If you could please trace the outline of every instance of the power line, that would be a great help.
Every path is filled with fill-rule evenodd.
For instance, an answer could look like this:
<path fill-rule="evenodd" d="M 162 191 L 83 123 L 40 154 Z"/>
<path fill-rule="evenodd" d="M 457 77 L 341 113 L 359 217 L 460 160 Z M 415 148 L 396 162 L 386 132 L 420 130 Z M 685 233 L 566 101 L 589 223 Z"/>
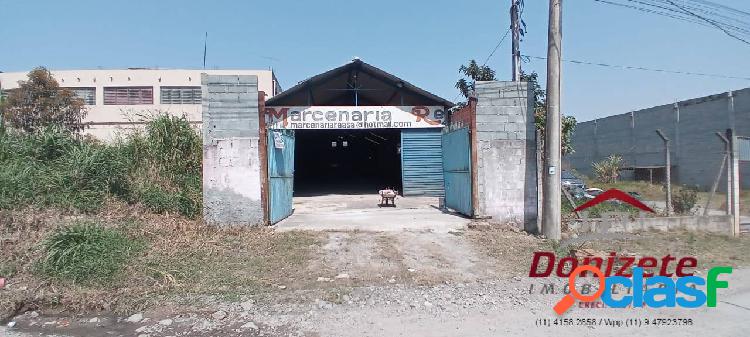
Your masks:
<path fill-rule="evenodd" d="M 689 0 L 684 0 L 682 2 L 693 1 L 694 5 L 686 4 L 680 5 L 671 0 L 620 0 L 628 3 L 615 2 L 618 0 L 592 0 L 600 3 L 632 9 L 652 14 L 659 15 L 718 29 L 729 36 L 747 44 L 750 44 L 747 40 L 737 35 L 746 35 L 750 36 L 750 23 L 740 19 L 728 16 L 716 11 L 731 11 L 737 15 L 750 17 L 750 13 L 748 13 L 725 6 L 711 3 L 707 1 Z M 700 12 L 713 17 L 707 17 L 696 12 Z M 725 20 L 731 20 L 731 23 Z"/>
<path fill-rule="evenodd" d="M 507 37 L 511 29 L 509 27 L 491 52 L 490 53 L 483 62 L 482 67 L 484 67 L 497 50 Z M 460 92 L 454 97 L 453 101 L 457 101 L 455 100 L 458 99 L 461 94 Z"/>
<path fill-rule="evenodd" d="M 750 16 L 750 12 L 743 11 L 735 8 L 720 4 L 709 1 L 701 0 L 689 0 L 693 2 L 706 5 L 710 7 L 713 7 L 717 9 L 722 9 L 739 14 L 743 15 Z"/>
<path fill-rule="evenodd" d="M 693 19 L 683 16 L 671 14 L 656 10 L 646 8 L 637 6 L 620 3 L 604 0 L 593 0 L 593 1 L 601 3 L 632 9 L 644 12 L 663 16 L 688 22 L 694 23 L 708 27 L 709 25 L 697 20 Z"/>
<path fill-rule="evenodd" d="M 674 6 L 680 9 L 686 13 L 690 15 L 710 23 L 712 25 L 724 32 L 725 34 L 742 42 L 746 44 L 750 45 L 750 42 L 737 36 L 733 34 L 723 27 L 715 22 L 691 11 L 682 7 L 671 0 L 665 0 Z"/>
<path fill-rule="evenodd" d="M 504 41 L 508 35 L 510 31 L 510 28 L 509 28 L 502 37 L 492 51 L 487 57 L 483 63 L 482 66 L 485 66 L 486 64 L 489 60 L 492 57 L 499 47 Z"/>
<path fill-rule="evenodd" d="M 689 75 L 709 77 L 732 79 L 750 80 L 750 77 L 742 77 L 719 74 L 701 73 L 685 71 L 668 70 L 664 69 L 652 68 L 637 66 L 616 65 L 603 63 L 564 59 L 563 62 L 578 64 L 599 66 L 602 67 L 607 67 L 631 70 L 649 71 L 656 72 L 668 73 L 685 75 Z M 546 57 L 523 55 L 523 57 L 533 59 L 546 60 Z"/>

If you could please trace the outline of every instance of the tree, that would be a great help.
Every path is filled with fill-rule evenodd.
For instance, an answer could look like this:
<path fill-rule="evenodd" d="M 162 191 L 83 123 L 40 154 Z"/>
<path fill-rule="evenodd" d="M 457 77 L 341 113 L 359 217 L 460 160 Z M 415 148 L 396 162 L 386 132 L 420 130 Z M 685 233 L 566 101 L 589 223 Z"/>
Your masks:
<path fill-rule="evenodd" d="M 38 131 L 47 126 L 57 126 L 72 133 L 82 131 L 85 127 L 83 120 L 87 113 L 83 100 L 77 97 L 71 90 L 60 87 L 58 83 L 47 69 L 43 67 L 38 67 L 29 72 L 27 81 L 19 81 L 19 88 L 9 90 L 7 100 L 3 105 L 3 120 L 12 127 L 31 133 Z"/>
<path fill-rule="evenodd" d="M 521 80 L 527 82 L 529 87 L 532 89 L 534 98 L 534 112 L 536 128 L 541 131 L 542 140 L 544 139 L 546 120 L 546 91 L 542 89 L 538 81 L 538 75 L 535 71 L 528 74 L 521 72 Z M 561 120 L 562 126 L 562 154 L 564 155 L 573 153 L 572 138 L 577 122 L 574 116 L 565 116 L 563 115 Z"/>
<path fill-rule="evenodd" d="M 468 81 L 464 78 L 458 80 L 455 86 L 465 98 L 468 98 L 475 88 L 476 81 L 491 81 L 496 80 L 495 75 L 495 71 L 489 67 L 484 65 L 480 67 L 474 59 L 469 61 L 468 66 L 462 64 L 458 71 L 471 80 Z"/>

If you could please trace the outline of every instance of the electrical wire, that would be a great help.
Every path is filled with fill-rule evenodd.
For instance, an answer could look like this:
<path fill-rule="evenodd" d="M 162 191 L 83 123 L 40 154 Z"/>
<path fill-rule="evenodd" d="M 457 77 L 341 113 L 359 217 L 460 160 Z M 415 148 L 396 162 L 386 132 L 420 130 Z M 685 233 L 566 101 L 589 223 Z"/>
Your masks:
<path fill-rule="evenodd" d="M 727 35 L 744 43 L 750 45 L 750 42 L 730 32 L 719 24 L 709 19 L 695 13 L 677 4 L 671 0 L 665 0 L 674 6 L 680 9 L 686 13 L 709 23 L 718 29 L 722 31 Z"/>
<path fill-rule="evenodd" d="M 739 10 L 726 6 L 713 3 L 708 1 L 692 0 L 684 0 L 679 4 L 672 0 L 620 0 L 628 3 L 615 2 L 618 0 L 592 0 L 600 3 L 632 9 L 652 14 L 659 15 L 718 29 L 733 38 L 746 44 L 750 45 L 750 41 L 739 35 L 745 35 L 750 37 L 750 25 L 747 21 L 725 14 L 728 12 L 750 19 L 750 13 Z M 692 5 L 688 2 L 692 1 Z M 733 22 L 726 22 L 730 20 Z"/>
<path fill-rule="evenodd" d="M 735 76 L 719 74 L 703 73 L 684 71 L 669 70 L 663 69 L 634 66 L 618 65 L 585 61 L 564 59 L 561 61 L 565 62 L 577 64 L 616 68 L 630 70 L 634 70 L 658 72 L 675 74 L 722 78 L 731 79 L 750 80 L 750 77 Z M 525 58 L 532 59 L 546 60 L 548 58 L 544 57 L 525 55 L 521 55 Z"/>
<path fill-rule="evenodd" d="M 505 40 L 507 37 L 511 29 L 509 27 L 504 34 L 494 48 L 486 58 L 482 64 L 483 68 Z M 456 98 L 457 100 L 461 94 L 460 91 L 454 98 L 452 101 L 456 102 Z"/>
<path fill-rule="evenodd" d="M 483 63 L 482 66 L 485 66 L 489 60 L 494 54 L 498 49 L 499 47 L 504 41 L 507 37 L 511 29 L 509 28 L 502 37 L 492 51 L 487 57 Z"/>

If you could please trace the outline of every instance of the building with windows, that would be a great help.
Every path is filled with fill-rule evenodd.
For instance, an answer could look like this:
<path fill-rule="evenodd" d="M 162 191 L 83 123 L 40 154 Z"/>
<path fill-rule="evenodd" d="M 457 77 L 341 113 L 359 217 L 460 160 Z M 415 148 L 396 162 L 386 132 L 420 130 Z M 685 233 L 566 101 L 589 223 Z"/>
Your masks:
<path fill-rule="evenodd" d="M 90 126 L 85 132 L 103 140 L 112 139 L 120 130 L 136 127 L 143 124 L 145 119 L 150 115 L 161 112 L 179 116 L 185 116 L 193 124 L 200 125 L 202 116 L 201 92 L 201 74 L 220 75 L 230 74 L 237 75 L 253 75 L 258 77 L 258 89 L 266 94 L 267 99 L 281 92 L 281 88 L 272 70 L 203 70 L 130 68 L 123 70 L 68 70 L 52 71 L 52 75 L 58 82 L 60 86 L 71 90 L 84 101 L 88 110 L 86 121 Z M 18 82 L 27 80 L 27 72 L 0 73 L 0 90 L 11 90 L 18 87 Z"/>

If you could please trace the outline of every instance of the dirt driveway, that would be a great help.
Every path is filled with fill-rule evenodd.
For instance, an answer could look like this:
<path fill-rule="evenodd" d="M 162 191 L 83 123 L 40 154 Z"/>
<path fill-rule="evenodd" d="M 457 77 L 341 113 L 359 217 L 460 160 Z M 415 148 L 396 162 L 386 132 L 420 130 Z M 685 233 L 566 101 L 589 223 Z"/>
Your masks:
<path fill-rule="evenodd" d="M 303 268 L 312 282 L 297 285 L 287 284 L 274 292 L 237 294 L 234 298 L 200 295 L 168 300 L 158 308 L 123 316 L 96 314 L 70 316 L 30 311 L 15 318 L 15 327 L 0 329 L 0 335 L 11 336 L 294 336 L 456 336 L 545 335 L 572 336 L 637 334 L 641 335 L 680 336 L 693 335 L 742 336 L 750 326 L 750 269 L 736 269 L 729 279 L 730 289 L 719 291 L 720 304 L 715 308 L 683 309 L 650 309 L 638 310 L 573 308 L 565 318 L 600 318 L 622 323 L 629 318 L 659 318 L 692 319 L 691 326 L 628 327 L 598 326 L 538 326 L 539 320 L 557 318 L 551 308 L 564 294 L 542 294 L 539 290 L 542 285 L 553 282 L 559 290 L 566 283 L 558 279 L 531 279 L 527 277 L 531 254 L 538 250 L 565 252 L 567 246 L 553 245 L 533 236 L 509 230 L 482 230 L 460 229 L 442 233 L 428 230 L 391 232 L 341 231 L 319 232 L 321 243 L 316 249 L 316 257 Z M 609 247 L 635 255 L 660 253 L 659 249 L 679 250 L 672 255 L 694 254 L 701 261 L 746 265 L 748 258 L 732 253 L 738 249 L 747 253 L 750 241 L 699 236 L 684 234 L 650 234 L 596 239 L 591 248 Z M 581 246 L 581 240 L 570 245 Z"/>

